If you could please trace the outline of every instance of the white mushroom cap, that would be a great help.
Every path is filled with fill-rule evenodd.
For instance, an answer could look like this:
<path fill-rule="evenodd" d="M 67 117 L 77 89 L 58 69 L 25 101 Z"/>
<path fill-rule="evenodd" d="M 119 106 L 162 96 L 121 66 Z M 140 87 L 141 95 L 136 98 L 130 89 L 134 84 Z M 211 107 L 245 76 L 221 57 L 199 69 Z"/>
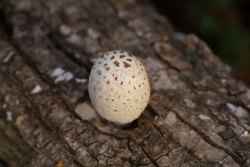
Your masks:
<path fill-rule="evenodd" d="M 107 120 L 111 121 L 118 124 L 124 124 L 129 123 L 138 118 L 144 110 L 148 103 L 150 95 L 150 87 L 146 71 L 143 65 L 136 57 L 129 53 L 124 51 L 116 50 L 105 53 L 105 55 L 97 59 L 91 71 L 88 88 L 91 101 L 93 105 L 97 111 L 101 116 Z"/>

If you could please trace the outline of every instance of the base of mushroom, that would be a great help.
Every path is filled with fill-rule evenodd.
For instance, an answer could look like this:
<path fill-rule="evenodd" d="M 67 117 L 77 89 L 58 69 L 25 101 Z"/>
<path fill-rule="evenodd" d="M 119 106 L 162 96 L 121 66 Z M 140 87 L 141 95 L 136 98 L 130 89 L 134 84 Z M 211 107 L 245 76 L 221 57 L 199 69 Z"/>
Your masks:
<path fill-rule="evenodd" d="M 117 123 L 113 123 L 115 126 L 121 129 L 125 129 L 124 130 L 128 129 L 132 129 L 138 126 L 138 122 L 137 119 L 129 123 L 123 124 Z"/>

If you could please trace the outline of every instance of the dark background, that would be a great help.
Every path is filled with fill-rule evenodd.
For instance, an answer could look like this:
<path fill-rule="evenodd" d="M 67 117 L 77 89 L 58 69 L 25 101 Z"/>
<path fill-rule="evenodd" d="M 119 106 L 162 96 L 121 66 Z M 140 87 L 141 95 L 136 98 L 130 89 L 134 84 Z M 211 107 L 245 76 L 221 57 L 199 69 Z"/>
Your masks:
<path fill-rule="evenodd" d="M 176 30 L 187 33 L 194 33 L 196 34 L 205 41 L 206 41 L 215 54 L 216 54 L 227 64 L 231 66 L 233 70 L 233 74 L 237 77 L 245 81 L 250 86 L 250 0 L 211 0 L 207 1 L 195 0 L 152 0 L 152 1 L 160 12 L 168 17 L 168 18 L 173 24 Z"/>

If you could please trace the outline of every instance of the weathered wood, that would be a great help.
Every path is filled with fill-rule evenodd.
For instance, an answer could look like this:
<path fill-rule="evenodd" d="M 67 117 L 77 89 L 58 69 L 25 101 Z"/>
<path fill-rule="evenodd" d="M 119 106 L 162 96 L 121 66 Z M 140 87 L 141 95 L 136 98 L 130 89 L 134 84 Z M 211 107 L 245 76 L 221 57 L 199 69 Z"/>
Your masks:
<path fill-rule="evenodd" d="M 205 43 L 192 34 L 186 34 L 176 33 L 166 19 L 159 15 L 148 1 L 122 0 L 46 0 L 1 0 L 0 43 L 0 166 L 55 166 L 61 163 L 65 166 L 190 166 L 250 166 L 250 102 L 250 90 L 242 82 L 235 79 L 230 75 L 230 69 L 221 62 L 211 51 Z M 141 117 L 128 128 L 122 129 L 102 119 L 96 114 L 89 101 L 86 82 L 94 58 L 101 55 L 106 51 L 120 48 L 129 51 L 140 57 L 147 69 L 151 85 L 151 97 L 149 105 Z"/>

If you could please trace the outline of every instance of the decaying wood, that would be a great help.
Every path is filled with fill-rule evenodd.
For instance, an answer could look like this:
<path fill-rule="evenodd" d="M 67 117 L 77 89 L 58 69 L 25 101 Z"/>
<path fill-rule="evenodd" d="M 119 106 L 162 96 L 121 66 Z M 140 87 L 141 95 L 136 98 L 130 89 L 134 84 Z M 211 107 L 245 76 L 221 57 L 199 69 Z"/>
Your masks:
<path fill-rule="evenodd" d="M 194 166 L 226 166 L 230 167 L 245 166 L 250 166 L 250 91 L 242 82 L 235 79 L 230 75 L 230 68 L 224 65 L 211 51 L 204 42 L 191 34 L 176 33 L 166 19 L 159 15 L 150 2 L 143 0 L 104 0 L 1 0 L 0 43 L 0 166 L 58 166 L 62 163 L 65 167 L 72 166 Z M 90 104 L 87 92 L 87 79 L 94 59 L 109 50 L 123 49 L 131 52 L 140 57 L 147 69 L 152 89 L 150 103 L 140 118 L 129 127 L 125 128 L 120 128 L 99 118 Z"/>

